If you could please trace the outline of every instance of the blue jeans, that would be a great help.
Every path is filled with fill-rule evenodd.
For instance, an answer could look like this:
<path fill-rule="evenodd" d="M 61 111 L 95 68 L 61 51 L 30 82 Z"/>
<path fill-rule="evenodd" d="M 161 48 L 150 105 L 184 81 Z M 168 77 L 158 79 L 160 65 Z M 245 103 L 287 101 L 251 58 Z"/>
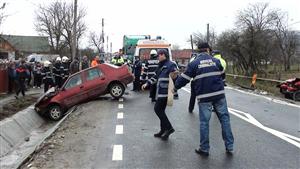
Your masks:
<path fill-rule="evenodd" d="M 233 146 L 234 140 L 233 135 L 231 130 L 230 119 L 227 106 L 226 98 L 222 98 L 222 99 L 211 102 L 205 102 L 201 103 L 201 102 L 198 103 L 199 107 L 200 128 L 200 148 L 202 151 L 209 152 L 210 147 L 209 144 L 209 121 L 211 117 L 212 112 L 212 108 L 214 108 L 215 109 L 222 128 L 222 136 L 225 143 L 225 146 L 227 150 L 233 150 Z"/>

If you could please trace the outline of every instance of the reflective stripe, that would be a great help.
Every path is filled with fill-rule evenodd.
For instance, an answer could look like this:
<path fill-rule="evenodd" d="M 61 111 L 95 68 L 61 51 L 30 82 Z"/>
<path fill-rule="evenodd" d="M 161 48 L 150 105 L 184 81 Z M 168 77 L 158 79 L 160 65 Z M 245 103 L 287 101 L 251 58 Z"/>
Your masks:
<path fill-rule="evenodd" d="M 189 81 L 191 81 L 192 78 L 183 73 L 182 72 L 181 77 L 182 77 Z"/>
<path fill-rule="evenodd" d="M 169 78 L 159 78 L 158 80 L 159 82 L 162 81 L 169 81 Z"/>
<path fill-rule="evenodd" d="M 210 97 L 219 95 L 224 94 L 225 94 L 225 91 L 223 90 L 220 91 L 211 93 L 199 95 L 198 94 L 197 99 L 200 99 Z"/>
<path fill-rule="evenodd" d="M 206 77 L 214 76 L 219 75 L 221 75 L 223 73 L 220 71 L 216 72 L 212 72 L 201 74 L 197 76 L 193 79 L 193 81 Z"/>
<path fill-rule="evenodd" d="M 168 97 L 168 95 L 166 94 L 158 94 L 157 97 L 160 98 Z"/>
<path fill-rule="evenodd" d="M 147 72 L 147 74 L 151 75 L 155 75 L 157 73 L 153 72 Z"/>
<path fill-rule="evenodd" d="M 158 65 L 148 65 L 149 69 L 151 67 L 158 67 Z"/>

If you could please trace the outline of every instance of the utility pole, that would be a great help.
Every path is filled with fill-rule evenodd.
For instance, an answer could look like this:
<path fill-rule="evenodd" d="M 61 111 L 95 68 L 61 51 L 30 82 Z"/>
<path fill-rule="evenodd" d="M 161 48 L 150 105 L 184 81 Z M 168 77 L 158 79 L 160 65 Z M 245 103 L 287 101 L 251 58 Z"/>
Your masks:
<path fill-rule="evenodd" d="M 104 18 L 102 18 L 102 32 L 101 37 L 102 41 L 101 39 L 102 43 L 101 48 L 101 52 L 104 53 L 104 43 L 105 39 L 104 30 Z"/>
<path fill-rule="evenodd" d="M 110 53 L 112 53 L 112 42 L 110 42 Z"/>
<path fill-rule="evenodd" d="M 194 52 L 193 39 L 192 35 L 190 35 L 191 44 L 192 52 Z"/>
<path fill-rule="evenodd" d="M 207 43 L 211 42 L 210 41 L 210 37 L 209 26 L 209 22 L 207 25 Z"/>
<path fill-rule="evenodd" d="M 74 21 L 73 28 L 73 33 L 72 48 L 72 59 L 73 61 L 76 56 L 77 44 L 77 37 L 76 39 L 77 35 L 76 37 L 77 32 L 76 34 L 77 30 L 77 0 L 74 0 L 74 19 L 73 23 Z"/>
<path fill-rule="evenodd" d="M 107 48 L 106 52 L 109 53 L 109 36 L 107 36 L 106 46 L 107 44 L 106 48 Z"/>

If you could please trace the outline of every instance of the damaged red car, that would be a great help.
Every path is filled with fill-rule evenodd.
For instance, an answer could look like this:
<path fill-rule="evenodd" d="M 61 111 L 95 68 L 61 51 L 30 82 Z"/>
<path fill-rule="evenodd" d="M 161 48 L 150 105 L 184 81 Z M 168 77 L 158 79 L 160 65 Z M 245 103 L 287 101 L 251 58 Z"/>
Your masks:
<path fill-rule="evenodd" d="M 40 97 L 35 105 L 35 109 L 39 114 L 43 115 L 47 115 L 50 119 L 54 120 L 58 120 L 62 118 L 65 112 L 71 107 L 75 105 L 98 97 L 102 95 L 109 94 L 114 98 L 118 98 L 122 97 L 128 84 L 132 82 L 134 78 L 128 66 L 124 65 L 120 67 L 108 64 L 100 64 L 98 66 L 86 69 L 79 72 L 70 76 L 68 79 L 60 89 L 56 88 L 52 88 L 42 96 Z"/>
<path fill-rule="evenodd" d="M 285 81 L 278 85 L 276 86 L 280 88 L 280 92 L 285 95 L 286 98 L 288 98 L 292 99 L 296 101 L 300 101 L 300 78 L 296 78 L 292 79 L 289 79 Z"/>

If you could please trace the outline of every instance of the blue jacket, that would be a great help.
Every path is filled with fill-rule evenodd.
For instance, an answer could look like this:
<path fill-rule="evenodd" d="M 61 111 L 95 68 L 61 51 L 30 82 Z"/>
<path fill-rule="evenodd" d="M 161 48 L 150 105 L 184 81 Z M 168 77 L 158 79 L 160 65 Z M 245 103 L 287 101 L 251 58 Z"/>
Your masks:
<path fill-rule="evenodd" d="M 192 80 L 193 86 L 191 90 L 195 92 L 196 95 L 199 102 L 209 102 L 217 100 L 225 97 L 224 84 L 221 76 L 223 69 L 223 68 L 219 60 L 213 57 L 206 53 L 200 53 L 198 57 L 196 57 L 193 61 L 189 63 L 186 71 L 178 77 L 175 83 L 175 89 L 179 89 L 184 86 Z"/>
<path fill-rule="evenodd" d="M 160 62 L 158 67 L 156 71 L 154 76 L 149 79 L 148 79 L 147 83 L 148 85 L 158 83 L 156 84 L 157 86 L 156 97 L 159 98 L 167 98 L 168 96 L 169 75 L 172 71 L 173 72 L 177 70 L 177 65 L 173 62 L 169 60 L 165 60 L 165 61 Z"/>

